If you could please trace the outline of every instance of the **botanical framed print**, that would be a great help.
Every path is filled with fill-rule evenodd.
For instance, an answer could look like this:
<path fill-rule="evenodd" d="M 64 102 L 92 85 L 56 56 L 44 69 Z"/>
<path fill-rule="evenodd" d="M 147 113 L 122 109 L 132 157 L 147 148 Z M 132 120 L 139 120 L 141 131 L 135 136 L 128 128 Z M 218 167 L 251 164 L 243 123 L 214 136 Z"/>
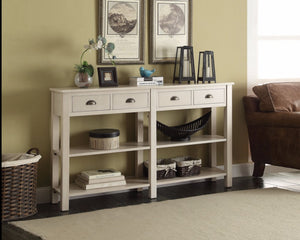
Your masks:
<path fill-rule="evenodd" d="M 175 59 L 176 51 L 177 46 L 186 46 L 192 44 L 192 0 L 150 0 L 150 55 L 149 53 L 151 63 L 174 63 Z"/>
<path fill-rule="evenodd" d="M 103 87 L 118 86 L 117 76 L 116 72 L 116 68 L 114 67 L 98 67 L 97 70 L 98 70 L 99 86 Z"/>
<path fill-rule="evenodd" d="M 107 39 L 107 41 L 115 44 L 115 48 L 112 54 L 116 57 L 114 60 L 115 64 L 144 64 L 144 24 L 145 8 L 144 0 L 99 0 L 99 34 Z M 102 49 L 98 51 L 97 64 L 111 64 L 109 55 Z"/>

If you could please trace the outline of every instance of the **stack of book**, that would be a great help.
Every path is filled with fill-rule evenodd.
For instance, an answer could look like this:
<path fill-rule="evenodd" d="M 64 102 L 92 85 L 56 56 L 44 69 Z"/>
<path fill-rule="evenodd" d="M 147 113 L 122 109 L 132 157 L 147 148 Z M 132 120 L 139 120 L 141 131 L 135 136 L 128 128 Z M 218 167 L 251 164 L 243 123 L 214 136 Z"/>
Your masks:
<path fill-rule="evenodd" d="M 124 176 L 122 175 L 120 171 L 118 171 L 110 169 L 107 169 L 103 170 L 96 170 L 84 171 L 79 174 L 75 180 L 75 183 L 81 188 L 85 190 L 90 189 L 102 188 L 116 186 L 126 185 L 126 181 Z"/>
<path fill-rule="evenodd" d="M 129 85 L 137 86 L 141 86 L 158 85 L 163 85 L 163 77 L 147 77 L 149 78 L 143 77 L 130 77 L 129 80 Z"/>

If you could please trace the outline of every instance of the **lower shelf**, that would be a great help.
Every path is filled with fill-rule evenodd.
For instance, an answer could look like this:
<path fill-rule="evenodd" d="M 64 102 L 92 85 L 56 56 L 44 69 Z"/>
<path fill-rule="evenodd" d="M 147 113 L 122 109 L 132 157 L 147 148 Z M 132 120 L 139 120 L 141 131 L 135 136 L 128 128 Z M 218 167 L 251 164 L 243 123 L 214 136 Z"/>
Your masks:
<path fill-rule="evenodd" d="M 70 183 L 69 197 L 86 196 L 101 193 L 105 193 L 110 192 L 127 190 L 132 189 L 147 188 L 151 185 L 145 181 L 141 181 L 135 182 L 134 180 L 130 179 L 131 180 L 126 180 L 126 185 L 120 186 L 109 187 L 93 189 L 85 190 L 82 189 L 74 183 Z M 55 188 L 55 190 L 59 193 L 60 193 L 60 189 L 59 188 Z"/>
<path fill-rule="evenodd" d="M 133 189 L 148 188 L 150 185 L 146 178 L 142 179 L 128 178 L 126 181 L 126 185 L 120 186 L 109 187 L 94 189 L 84 190 L 82 189 L 74 183 L 70 184 L 69 197 L 72 198 L 72 197 L 85 196 L 103 193 Z M 186 177 L 178 177 L 167 179 L 162 179 L 157 181 L 157 186 L 167 185 L 185 182 L 197 181 L 198 180 L 212 178 L 223 177 L 227 175 L 224 171 L 217 168 L 213 168 L 201 167 L 201 173 L 198 175 Z M 59 193 L 60 193 L 59 187 L 54 189 Z"/>
<path fill-rule="evenodd" d="M 178 177 L 166 179 L 162 179 L 157 181 L 157 184 L 158 186 L 170 184 L 174 184 L 178 183 L 194 181 L 199 180 L 211 178 L 223 177 L 227 175 L 226 174 L 225 171 L 215 168 L 201 167 L 201 171 L 199 175 L 184 177 Z"/>

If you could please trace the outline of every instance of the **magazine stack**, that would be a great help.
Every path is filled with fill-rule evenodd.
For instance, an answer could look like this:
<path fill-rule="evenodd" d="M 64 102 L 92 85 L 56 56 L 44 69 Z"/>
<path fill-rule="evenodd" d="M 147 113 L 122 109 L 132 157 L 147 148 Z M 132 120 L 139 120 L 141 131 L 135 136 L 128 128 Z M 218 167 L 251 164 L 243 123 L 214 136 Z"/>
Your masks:
<path fill-rule="evenodd" d="M 118 171 L 111 169 L 102 169 L 100 170 L 95 170 L 83 171 L 76 177 L 75 182 L 79 187 L 85 190 L 92 189 L 110 187 L 117 186 L 126 185 L 126 181 L 124 175 L 122 175 L 120 171 Z"/>

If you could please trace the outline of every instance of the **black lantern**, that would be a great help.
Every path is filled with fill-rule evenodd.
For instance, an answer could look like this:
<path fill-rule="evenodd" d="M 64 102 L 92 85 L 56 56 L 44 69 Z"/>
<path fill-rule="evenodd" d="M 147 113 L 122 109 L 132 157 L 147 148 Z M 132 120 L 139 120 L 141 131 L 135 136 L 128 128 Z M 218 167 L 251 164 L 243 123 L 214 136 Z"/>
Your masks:
<path fill-rule="evenodd" d="M 175 83 L 175 81 L 179 81 L 180 84 L 183 81 L 188 81 L 189 84 L 191 80 L 195 82 L 193 83 L 196 83 L 195 75 L 194 58 L 193 51 L 193 47 L 191 46 L 183 46 L 181 47 L 177 47 L 175 61 L 173 83 Z"/>
<path fill-rule="evenodd" d="M 206 80 L 208 83 L 215 82 L 216 82 L 215 66 L 214 59 L 214 55 L 213 51 L 206 51 L 202 52 L 199 52 L 198 68 L 197 83 L 201 80 L 204 84 Z"/>

